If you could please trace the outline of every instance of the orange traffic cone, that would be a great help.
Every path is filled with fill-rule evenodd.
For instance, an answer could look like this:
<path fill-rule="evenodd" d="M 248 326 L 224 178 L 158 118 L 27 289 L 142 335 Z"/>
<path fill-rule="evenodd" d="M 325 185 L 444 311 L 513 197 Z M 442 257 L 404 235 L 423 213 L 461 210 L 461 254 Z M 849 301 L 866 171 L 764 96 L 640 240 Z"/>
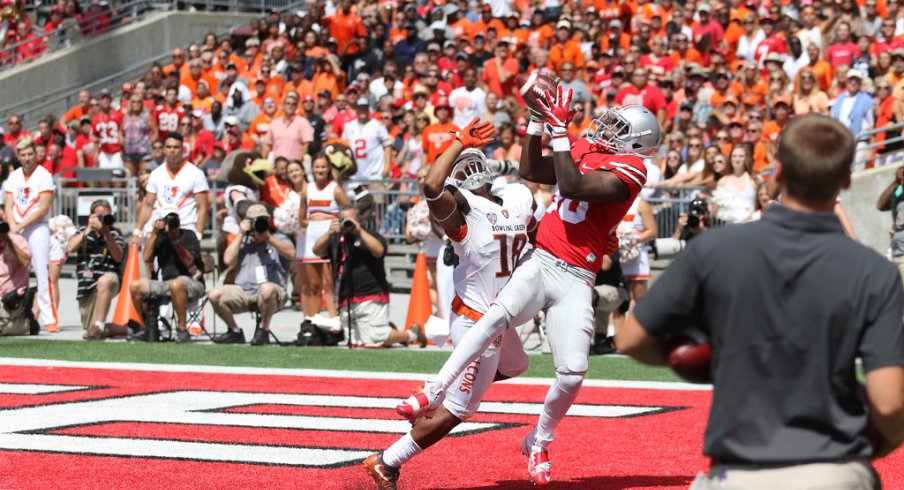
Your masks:
<path fill-rule="evenodd" d="M 138 245 L 130 245 L 125 269 L 122 278 L 122 283 L 113 317 L 112 323 L 117 325 L 126 326 L 132 321 L 144 325 L 132 301 L 130 290 L 131 283 L 140 279 L 140 253 Z"/>
<path fill-rule="evenodd" d="M 405 328 L 407 330 L 415 323 L 423 328 L 432 312 L 432 304 L 430 298 L 430 288 L 429 284 L 426 257 L 423 252 L 419 252 L 417 256 L 412 286 L 410 294 L 410 299 Z"/>

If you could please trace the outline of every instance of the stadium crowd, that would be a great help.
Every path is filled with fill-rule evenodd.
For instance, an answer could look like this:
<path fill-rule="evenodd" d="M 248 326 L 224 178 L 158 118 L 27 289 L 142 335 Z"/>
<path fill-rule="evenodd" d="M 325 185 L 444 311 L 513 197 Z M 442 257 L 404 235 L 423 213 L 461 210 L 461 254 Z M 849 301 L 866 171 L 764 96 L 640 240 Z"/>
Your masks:
<path fill-rule="evenodd" d="M 0 39 L 0 64 L 6 65 L 19 64 L 34 60 L 47 52 L 48 48 L 69 43 L 78 38 L 91 38 L 108 32 L 122 21 L 115 7 L 107 0 L 92 0 L 88 2 L 79 2 L 75 0 L 59 0 L 43 12 L 36 14 L 34 22 L 26 12 L 24 0 L 6 0 L 0 4 L 1 11 L 0 18 L 5 29 L 5 38 Z"/>
<path fill-rule="evenodd" d="M 34 142 L 36 160 L 49 174 L 72 178 L 74 168 L 126 168 L 141 181 L 142 196 L 159 195 L 165 189 L 151 182 L 154 169 L 191 161 L 204 177 L 234 186 L 219 198 L 226 210 L 210 218 L 230 236 L 243 236 L 241 199 L 263 202 L 276 222 L 282 208 L 307 206 L 297 224 L 309 232 L 304 239 L 288 222 L 275 227 L 296 241 L 294 273 L 285 288 L 310 318 L 319 313 L 323 295 L 331 318 L 337 315 L 332 293 L 334 275 L 325 258 L 312 253 L 316 240 L 334 226 L 341 207 L 358 202 L 375 179 L 416 179 L 453 142 L 453 133 L 476 117 L 492 121 L 499 136 L 483 150 L 495 160 L 518 160 L 529 119 L 514 77 L 536 70 L 553 75 L 574 92 L 571 137 L 578 138 L 595 128 L 593 119 L 612 106 L 642 104 L 656 115 L 665 136 L 659 153 L 647 161 L 646 201 L 620 229 L 622 253 L 633 259 L 647 253 L 644 243 L 656 237 L 652 217 L 662 196 L 693 197 L 703 204 L 705 218 L 732 224 L 756 219 L 776 195 L 768 184 L 781 132 L 793 117 L 813 112 L 831 115 L 858 136 L 859 167 L 872 166 L 876 156 L 898 151 L 904 114 L 904 14 L 897 0 L 795 0 L 790 2 L 637 0 L 630 2 L 591 1 L 387 2 L 345 0 L 313 3 L 304 10 L 255 19 L 226 38 L 207 33 L 202 42 L 174 49 L 169 64 L 152 66 L 143 78 L 122 84 L 120 91 L 80 92 L 77 104 L 61 116 L 46 115 L 30 133 L 19 115 L 9 115 L 2 133 L 3 178 L 20 165 L 15 147 L 25 139 Z M 387 207 L 381 230 L 426 243 L 427 257 L 435 261 L 441 250 L 441 231 L 413 234 L 405 227 L 402 208 L 418 213 L 417 196 L 401 208 Z M 530 184 L 541 207 L 550 203 L 552 189 Z M 644 282 L 649 274 L 642 267 L 625 272 L 633 282 Z M 164 145 L 176 134 L 182 153 L 168 156 Z M 678 215 L 674 237 L 681 238 L 689 216 Z M 62 0 L 56 14 L 70 15 L 72 0 Z M 146 233 L 154 233 L 155 218 L 138 222 Z M 182 225 L 199 232 L 198 221 L 181 216 Z M 209 202 L 198 202 L 206 223 Z M 636 298 L 645 288 L 631 287 Z M 321 193 L 312 205 L 311 192 Z M 196 182 L 199 194 L 208 189 Z"/>

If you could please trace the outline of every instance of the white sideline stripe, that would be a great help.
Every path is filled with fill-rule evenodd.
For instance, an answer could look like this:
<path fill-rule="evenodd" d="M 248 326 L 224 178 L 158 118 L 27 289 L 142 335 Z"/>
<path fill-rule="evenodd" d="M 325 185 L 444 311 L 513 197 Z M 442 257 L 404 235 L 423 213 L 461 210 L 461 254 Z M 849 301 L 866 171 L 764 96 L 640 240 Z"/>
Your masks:
<path fill-rule="evenodd" d="M 206 461 L 215 461 L 268 464 L 319 466 L 327 466 L 361 461 L 373 451 L 363 450 L 299 448 L 279 446 L 257 445 L 253 446 L 181 441 L 143 440 L 110 437 L 94 438 L 60 435 L 2 434 L 0 438 L 0 448 L 15 450 L 44 451 L 49 452 L 141 457 L 200 459 Z"/>
<path fill-rule="evenodd" d="M 90 388 L 86 386 L 56 385 L 49 384 L 45 385 L 41 384 L 9 383 L 0 383 L 0 394 L 39 395 L 81 390 Z"/>
<path fill-rule="evenodd" d="M 72 361 L 20 358 L 0 358 L 0 365 L 39 367 L 63 367 L 96 369 L 101 368 L 123 370 L 196 373 L 242 375 L 266 375 L 335 378 L 349 378 L 391 380 L 407 380 L 424 381 L 432 376 L 428 373 L 402 373 L 305 369 L 273 368 L 221 366 L 162 364 Z M 711 391 L 713 386 L 676 382 L 636 381 L 616 380 L 596 380 L 588 379 L 583 381 L 583 386 L 610 388 L 693 391 Z M 520 377 L 499 382 L 501 383 L 519 385 L 550 385 L 553 378 L 536 378 Z"/>

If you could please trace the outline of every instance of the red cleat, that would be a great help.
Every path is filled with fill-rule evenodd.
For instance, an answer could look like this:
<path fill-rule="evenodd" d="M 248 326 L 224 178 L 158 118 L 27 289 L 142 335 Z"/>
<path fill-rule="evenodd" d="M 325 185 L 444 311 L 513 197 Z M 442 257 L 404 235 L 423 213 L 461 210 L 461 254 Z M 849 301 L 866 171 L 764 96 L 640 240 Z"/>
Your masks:
<path fill-rule="evenodd" d="M 444 398 L 444 392 L 440 390 L 438 385 L 430 382 L 426 382 L 422 389 L 418 390 L 405 400 L 396 406 L 396 411 L 398 415 L 411 421 L 413 421 L 422 416 L 430 417 L 442 402 Z"/>
<path fill-rule="evenodd" d="M 523 440 L 521 448 L 522 452 L 527 458 L 527 462 L 529 478 L 532 483 L 537 486 L 546 486 L 550 483 L 551 463 L 549 460 L 548 451 L 544 448 L 537 446 L 532 443 L 533 431 Z"/>

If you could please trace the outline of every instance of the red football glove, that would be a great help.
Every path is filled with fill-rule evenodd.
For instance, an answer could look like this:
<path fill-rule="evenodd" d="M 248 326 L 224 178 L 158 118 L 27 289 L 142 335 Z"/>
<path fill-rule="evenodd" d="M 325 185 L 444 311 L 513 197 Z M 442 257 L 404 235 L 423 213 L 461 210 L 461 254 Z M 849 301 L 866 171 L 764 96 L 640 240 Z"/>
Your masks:
<path fill-rule="evenodd" d="M 567 129 L 575 114 L 575 111 L 570 109 L 573 94 L 573 90 L 569 88 L 567 92 L 564 92 L 562 86 L 558 85 L 555 97 L 547 91 L 544 98 L 539 101 L 544 110 L 543 115 L 545 121 L 550 127 L 550 131 L 553 137 L 567 134 Z"/>
<path fill-rule="evenodd" d="M 480 118 L 475 118 L 457 134 L 457 137 L 465 149 L 472 148 L 479 148 L 484 146 L 491 142 L 495 133 L 495 126 L 489 121 L 480 122 Z"/>

